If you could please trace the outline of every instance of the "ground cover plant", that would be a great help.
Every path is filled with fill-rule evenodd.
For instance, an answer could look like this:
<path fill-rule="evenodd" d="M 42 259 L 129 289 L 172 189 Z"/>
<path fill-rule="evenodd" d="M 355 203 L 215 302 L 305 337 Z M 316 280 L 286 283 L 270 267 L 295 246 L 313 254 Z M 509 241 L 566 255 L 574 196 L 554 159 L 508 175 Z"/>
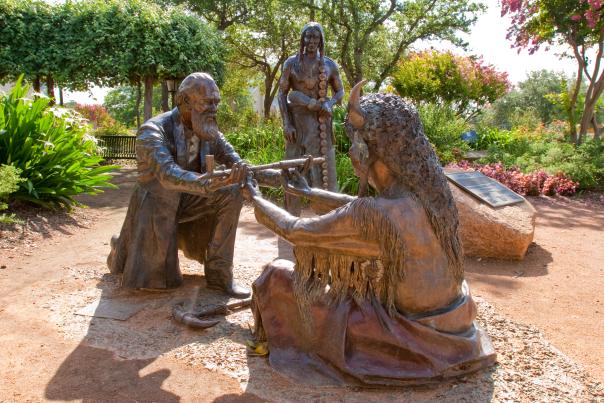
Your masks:
<path fill-rule="evenodd" d="M 19 188 L 19 183 L 24 180 L 20 177 L 20 170 L 10 165 L 0 165 L 0 211 L 6 210 L 9 206 L 6 203 L 8 196 Z M 0 213 L 0 223 L 15 223 L 20 221 L 13 214 Z"/>
<path fill-rule="evenodd" d="M 505 130 L 494 128 L 485 128 L 478 130 L 478 141 L 473 146 L 477 149 L 487 150 L 487 156 L 479 161 L 485 164 L 499 163 L 507 169 L 515 169 L 525 174 L 535 174 L 542 171 L 549 175 L 556 175 L 563 174 L 576 183 L 579 189 L 600 189 L 604 183 L 604 145 L 601 140 L 590 138 L 577 146 L 567 141 L 564 133 L 555 128 L 542 126 L 534 130 L 528 130 L 522 127 L 511 130 Z"/>
<path fill-rule="evenodd" d="M 99 166 L 103 159 L 97 153 L 97 146 L 93 137 L 88 136 L 89 126 L 75 114 L 67 110 L 50 108 L 48 98 L 37 96 L 33 99 L 28 99 L 29 86 L 23 86 L 20 77 L 11 91 L 0 99 L 0 164 L 12 166 L 20 171 L 21 181 L 17 190 L 10 194 L 10 199 L 26 201 L 49 208 L 62 207 L 71 207 L 77 203 L 73 197 L 82 193 L 94 194 L 100 192 L 102 187 L 111 187 L 108 173 L 116 167 L 110 166 Z"/>

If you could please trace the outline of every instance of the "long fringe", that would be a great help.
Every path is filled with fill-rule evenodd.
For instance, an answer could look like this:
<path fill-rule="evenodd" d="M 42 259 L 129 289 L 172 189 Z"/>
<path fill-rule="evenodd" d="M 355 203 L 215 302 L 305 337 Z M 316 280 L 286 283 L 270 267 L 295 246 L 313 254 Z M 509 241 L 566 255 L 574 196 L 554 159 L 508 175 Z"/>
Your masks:
<path fill-rule="evenodd" d="M 359 304 L 368 298 L 374 299 L 386 306 L 390 314 L 395 313 L 396 284 L 405 277 L 405 265 L 404 261 L 405 251 L 404 242 L 388 218 L 375 207 L 374 198 L 359 198 L 346 207 L 353 218 L 354 225 L 364 239 L 379 240 L 381 251 L 380 258 L 370 260 L 362 257 L 333 254 L 317 248 L 298 247 L 294 249 L 296 260 L 296 269 L 294 273 L 294 291 L 303 321 L 310 329 L 312 322 L 310 306 L 319 299 L 329 304 L 339 304 L 349 295 Z"/>

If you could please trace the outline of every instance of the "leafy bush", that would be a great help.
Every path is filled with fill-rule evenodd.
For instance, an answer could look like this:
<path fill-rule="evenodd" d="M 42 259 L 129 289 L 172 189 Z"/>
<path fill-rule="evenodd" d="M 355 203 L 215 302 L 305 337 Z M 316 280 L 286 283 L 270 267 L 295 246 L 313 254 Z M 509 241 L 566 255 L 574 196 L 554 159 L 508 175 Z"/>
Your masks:
<path fill-rule="evenodd" d="M 473 164 L 466 161 L 462 161 L 456 164 L 450 164 L 448 168 L 458 168 L 466 170 L 473 170 L 478 171 L 485 175 L 498 181 L 517 193 L 524 195 L 536 196 L 541 194 L 550 196 L 557 195 L 573 195 L 576 191 L 579 184 L 573 181 L 561 172 L 554 175 L 550 175 L 541 170 L 526 174 L 521 172 L 517 167 L 512 167 L 507 169 L 500 163 L 496 163 L 484 165 L 478 164 Z"/>
<path fill-rule="evenodd" d="M 280 123 L 275 121 L 268 121 L 255 125 L 251 125 L 229 133 L 224 134 L 227 139 L 243 159 L 254 165 L 266 164 L 278 161 L 284 158 L 284 138 L 282 129 Z M 271 189 L 264 190 L 265 194 L 272 197 L 282 197 L 283 193 L 281 189 Z"/>
<path fill-rule="evenodd" d="M 440 160 L 443 165 L 460 159 L 461 157 L 469 148 L 468 144 L 460 139 L 461 134 L 470 128 L 468 123 L 457 116 L 452 108 L 446 106 L 442 107 L 432 104 L 425 104 L 419 106 L 418 110 L 424 127 L 424 132 L 434 147 L 437 154 Z"/>
<path fill-rule="evenodd" d="M 83 193 L 94 194 L 100 192 L 100 187 L 114 187 L 108 181 L 110 177 L 107 173 L 116 167 L 99 165 L 103 159 L 97 153 L 97 147 L 94 138 L 86 135 L 87 126 L 70 110 L 49 108 L 49 98 L 39 97 L 32 101 L 26 98 L 29 88 L 23 85 L 20 77 L 11 92 L 0 99 L 0 164 L 12 165 L 21 170 L 21 176 L 24 180 L 11 198 L 28 201 L 48 208 L 59 207 L 69 207 L 77 203 L 72 196 Z"/>
<path fill-rule="evenodd" d="M 9 195 L 19 189 L 19 183 L 24 180 L 20 177 L 20 170 L 10 165 L 0 165 L 0 211 L 7 209 L 8 205 L 5 203 Z M 19 221 L 14 214 L 6 215 L 8 214 L 0 214 L 0 223 L 14 223 Z"/>
<path fill-rule="evenodd" d="M 93 127 L 95 129 L 112 126 L 116 124 L 115 120 L 112 118 L 107 110 L 104 106 L 95 104 L 76 104 L 74 108 L 77 112 L 81 114 Z"/>
<path fill-rule="evenodd" d="M 114 122 L 116 123 L 110 126 L 100 127 L 93 131 L 92 133 L 95 137 L 106 136 L 132 136 L 136 135 L 136 131 L 133 129 L 129 129 L 124 125 L 118 122 Z"/>
<path fill-rule="evenodd" d="M 510 84 L 507 78 L 507 73 L 499 72 L 491 65 L 485 64 L 481 58 L 456 55 L 450 52 L 440 52 L 433 49 L 421 52 L 411 53 L 399 62 L 392 75 L 392 84 L 399 95 L 409 98 L 420 104 L 430 103 L 449 108 L 454 109 L 457 116 L 468 118 L 477 115 L 485 105 L 493 102 L 502 96 L 508 91 Z"/>
<path fill-rule="evenodd" d="M 493 129 L 493 139 L 488 147 L 488 156 L 479 162 L 492 163 L 500 162 L 506 167 L 517 167 L 521 171 L 527 173 L 542 170 L 552 175 L 563 173 L 580 184 L 581 189 L 595 188 L 601 186 L 604 180 L 604 144 L 599 140 L 588 139 L 582 144 L 576 147 L 562 139 L 559 132 L 548 130 L 529 133 L 517 130 L 510 132 Z"/>

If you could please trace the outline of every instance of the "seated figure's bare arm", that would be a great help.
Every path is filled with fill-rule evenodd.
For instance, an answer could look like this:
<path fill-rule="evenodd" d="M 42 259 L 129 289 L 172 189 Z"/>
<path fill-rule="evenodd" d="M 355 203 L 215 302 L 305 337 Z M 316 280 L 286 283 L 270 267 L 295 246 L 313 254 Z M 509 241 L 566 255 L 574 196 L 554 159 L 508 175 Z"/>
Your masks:
<path fill-rule="evenodd" d="M 324 214 L 348 203 L 356 199 L 356 197 L 340 193 L 333 192 L 317 188 L 310 188 L 305 178 L 297 171 L 290 171 L 286 178 L 285 191 L 290 194 L 307 198 L 311 204 L 311 208 L 318 214 Z"/>
<path fill-rule="evenodd" d="M 327 249 L 336 253 L 350 254 L 370 258 L 380 256 L 380 249 L 376 240 L 370 241 L 364 240 L 354 224 L 353 219 L 347 206 L 332 211 L 325 215 L 313 218 L 299 218 L 290 214 L 285 210 L 264 199 L 258 195 L 252 197 L 255 205 L 255 214 L 258 221 L 285 239 L 297 246 L 316 247 Z"/>

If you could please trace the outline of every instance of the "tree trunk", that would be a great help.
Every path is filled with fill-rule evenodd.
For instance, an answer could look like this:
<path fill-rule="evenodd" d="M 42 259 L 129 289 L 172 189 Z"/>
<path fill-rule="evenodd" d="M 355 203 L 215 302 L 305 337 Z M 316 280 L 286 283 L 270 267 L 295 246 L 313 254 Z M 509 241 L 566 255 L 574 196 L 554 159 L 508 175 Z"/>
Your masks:
<path fill-rule="evenodd" d="M 592 120 L 591 123 L 594 133 L 594 139 L 598 140 L 599 138 L 600 140 L 601 130 L 603 129 L 600 129 L 598 124 L 596 115 L 595 112 L 592 116 Z"/>
<path fill-rule="evenodd" d="M 264 119 L 269 119 L 270 117 L 270 111 L 271 107 L 274 97 L 271 90 L 272 90 L 273 79 L 272 77 L 268 77 L 266 78 L 265 79 L 265 89 L 264 100 L 263 105 Z"/>
<path fill-rule="evenodd" d="M 141 83 L 137 81 L 137 88 L 136 109 L 135 113 L 136 117 L 136 122 L 137 128 L 139 128 L 141 124 L 140 107 L 142 95 L 141 97 Z"/>
<path fill-rule="evenodd" d="M 54 80 L 51 74 L 48 74 L 46 78 L 47 94 L 47 95 L 50 99 L 50 105 L 54 105 L 55 103 L 54 82 Z"/>
<path fill-rule="evenodd" d="M 61 87 L 59 87 L 59 104 L 60 106 L 64 106 L 64 99 L 63 88 Z"/>
<path fill-rule="evenodd" d="M 167 84 L 165 80 L 161 82 L 161 96 L 162 94 L 161 107 L 163 112 L 166 112 L 170 110 L 169 101 L 169 93 Z"/>
<path fill-rule="evenodd" d="M 152 116 L 153 96 L 153 81 L 154 83 L 153 76 L 149 75 L 144 77 L 144 111 L 143 116 L 145 121 L 149 120 Z"/>
<path fill-rule="evenodd" d="M 39 93 L 41 89 L 39 88 L 41 87 L 39 75 L 38 77 L 37 75 L 33 82 L 33 87 L 34 91 Z"/>

